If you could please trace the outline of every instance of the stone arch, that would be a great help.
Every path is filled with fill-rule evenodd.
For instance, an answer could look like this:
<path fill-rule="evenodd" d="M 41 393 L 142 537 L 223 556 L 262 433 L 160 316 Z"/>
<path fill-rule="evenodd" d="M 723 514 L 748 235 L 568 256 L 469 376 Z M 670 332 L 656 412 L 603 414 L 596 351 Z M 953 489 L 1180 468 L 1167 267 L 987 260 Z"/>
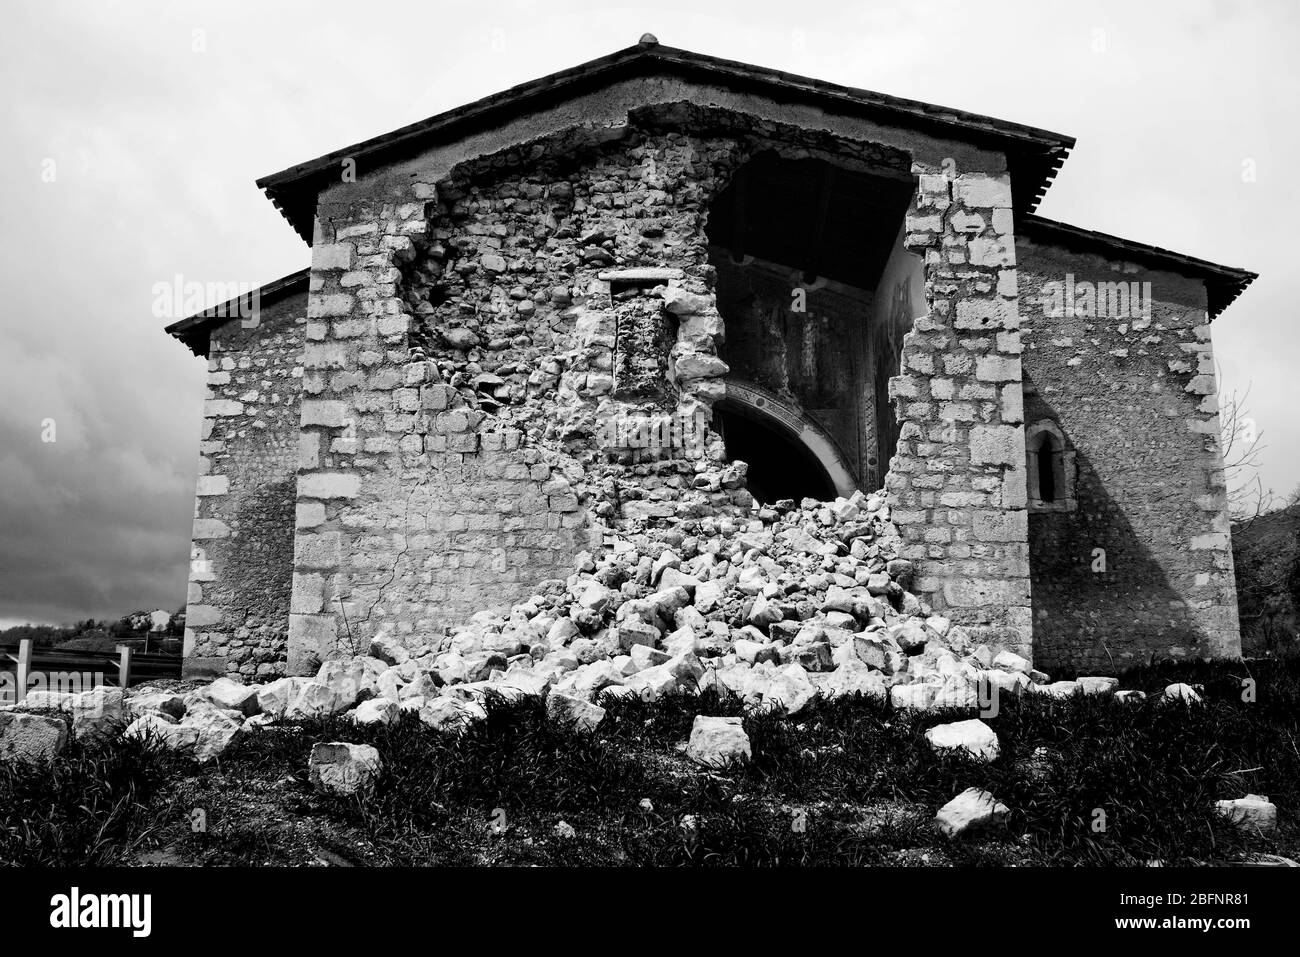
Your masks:
<path fill-rule="evenodd" d="M 809 416 L 795 405 L 771 391 L 751 382 L 728 378 L 724 396 L 715 406 L 720 411 L 733 410 L 742 415 L 755 419 L 793 439 L 805 448 L 820 466 L 837 495 L 848 497 L 860 487 L 846 456 L 836 441 Z"/>

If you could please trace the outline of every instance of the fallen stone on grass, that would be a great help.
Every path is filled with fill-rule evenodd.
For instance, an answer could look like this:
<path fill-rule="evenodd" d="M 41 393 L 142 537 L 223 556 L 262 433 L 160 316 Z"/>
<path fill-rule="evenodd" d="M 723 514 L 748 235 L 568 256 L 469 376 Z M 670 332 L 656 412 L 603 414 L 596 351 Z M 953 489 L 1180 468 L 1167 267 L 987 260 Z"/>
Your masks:
<path fill-rule="evenodd" d="M 1247 794 L 1244 798 L 1216 801 L 1216 811 L 1238 827 L 1246 830 L 1271 831 L 1277 828 L 1277 808 L 1266 796 Z"/>
<path fill-rule="evenodd" d="M 1168 702 L 1178 701 L 1187 704 L 1201 703 L 1201 698 L 1198 692 L 1191 686 L 1184 683 L 1175 683 L 1167 686 L 1162 693 L 1161 700 Z"/>
<path fill-rule="evenodd" d="M 381 768 L 380 755 L 373 746 L 340 742 L 322 742 L 314 745 L 309 760 L 309 778 L 314 788 L 321 793 L 342 796 L 352 796 L 371 787 Z"/>
<path fill-rule="evenodd" d="M 917 682 L 912 684 L 894 685 L 890 690 L 890 697 L 893 707 L 897 709 L 910 709 L 925 710 L 931 708 L 939 687 L 938 683 Z"/>
<path fill-rule="evenodd" d="M 606 709 L 583 699 L 560 693 L 552 693 L 547 700 L 548 714 L 555 720 L 573 723 L 577 730 L 585 732 L 594 731 L 604 719 L 606 715 Z"/>
<path fill-rule="evenodd" d="M 398 702 L 385 698 L 375 698 L 362 702 L 351 714 L 352 719 L 355 723 L 363 725 L 380 724 L 390 724 L 396 719 L 400 712 L 400 706 Z"/>
<path fill-rule="evenodd" d="M 77 738 L 85 740 L 103 738 L 121 729 L 127 722 L 123 689 L 101 686 L 73 696 L 67 708 L 72 717 L 72 729 Z"/>
<path fill-rule="evenodd" d="M 428 699 L 421 697 L 408 699 L 400 707 L 404 708 L 409 703 L 418 702 L 418 717 L 422 723 L 437 730 L 455 734 L 463 733 L 473 722 L 486 717 L 486 711 L 477 701 L 449 696 Z"/>
<path fill-rule="evenodd" d="M 68 739 L 68 723 L 60 718 L 11 711 L 0 713 L 0 759 L 29 763 L 42 763 L 50 760 L 64 748 Z"/>
<path fill-rule="evenodd" d="M 1006 695 L 1034 691 L 1054 697 L 1114 692 L 1115 679 L 1096 677 L 1053 683 L 1014 650 L 990 646 L 910 592 L 917 570 L 907 558 L 884 493 L 856 493 L 830 503 L 782 501 L 754 512 L 752 518 L 687 516 L 658 528 L 634 521 L 606 537 L 602 551 L 578 553 L 569 576 L 540 582 L 537 593 L 501 612 L 482 610 L 448 635 L 378 635 L 370 640 L 367 655 L 330 657 L 311 678 L 294 677 L 246 687 L 227 677 L 184 697 L 185 710 L 306 720 L 351 712 L 359 723 L 393 720 L 394 709 L 372 702 L 384 698 L 434 728 L 456 732 L 487 715 L 484 703 L 493 690 L 510 699 L 534 695 L 548 700 L 548 711 L 590 731 L 606 716 L 601 701 L 633 697 L 648 701 L 709 690 L 739 698 L 749 710 L 777 710 L 799 718 L 817 701 L 859 694 L 901 709 L 976 708 L 983 689 Z"/>
<path fill-rule="evenodd" d="M 198 741 L 200 733 L 199 729 L 191 725 L 179 725 L 163 714 L 150 712 L 142 715 L 133 721 L 124 731 L 123 737 L 153 743 L 168 750 L 192 753 Z"/>
<path fill-rule="evenodd" d="M 1034 692 L 1050 697 L 1061 699 L 1068 698 L 1082 691 L 1082 687 L 1078 681 L 1059 681 L 1051 683 L 1031 686 Z"/>
<path fill-rule="evenodd" d="M 198 733 L 194 746 L 194 758 L 202 763 L 216 758 L 230 746 L 241 732 L 242 716 L 238 711 L 212 708 L 190 713 L 180 722 L 181 727 L 193 729 Z"/>
<path fill-rule="evenodd" d="M 936 825 L 948 838 L 959 838 L 976 831 L 1003 824 L 1010 812 L 1008 807 L 1000 802 L 991 793 L 971 786 L 941 807 L 936 816 Z"/>
<path fill-rule="evenodd" d="M 1118 690 L 1119 680 L 1113 677 L 1090 676 L 1088 677 L 1079 677 L 1077 681 L 1080 689 L 1084 694 L 1095 695 L 1102 695 L 1113 694 Z"/>
<path fill-rule="evenodd" d="M 957 751 L 964 751 L 970 756 L 981 761 L 991 761 L 999 757 L 1000 749 L 997 736 L 989 726 L 979 719 L 971 719 L 962 721 L 937 725 L 927 730 L 925 737 L 932 750 L 938 753 Z"/>
<path fill-rule="evenodd" d="M 739 717 L 709 717 L 701 715 L 695 717 L 686 753 L 688 758 L 702 765 L 719 768 L 752 760 L 751 742 L 743 727 L 743 719 Z"/>

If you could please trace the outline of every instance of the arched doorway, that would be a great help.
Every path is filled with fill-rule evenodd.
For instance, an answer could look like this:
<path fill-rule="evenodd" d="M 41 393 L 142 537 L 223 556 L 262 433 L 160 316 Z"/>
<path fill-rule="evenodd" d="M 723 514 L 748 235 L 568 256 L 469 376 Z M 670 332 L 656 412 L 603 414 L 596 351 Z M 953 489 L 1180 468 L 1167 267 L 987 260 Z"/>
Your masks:
<path fill-rule="evenodd" d="M 805 414 L 775 394 L 751 383 L 728 380 L 726 396 L 714 405 L 713 429 L 723 436 L 729 459 L 745 461 L 749 466 L 747 486 L 758 501 L 768 503 L 781 499 L 811 497 L 824 500 L 851 495 L 858 486 L 845 457 L 832 438 Z"/>

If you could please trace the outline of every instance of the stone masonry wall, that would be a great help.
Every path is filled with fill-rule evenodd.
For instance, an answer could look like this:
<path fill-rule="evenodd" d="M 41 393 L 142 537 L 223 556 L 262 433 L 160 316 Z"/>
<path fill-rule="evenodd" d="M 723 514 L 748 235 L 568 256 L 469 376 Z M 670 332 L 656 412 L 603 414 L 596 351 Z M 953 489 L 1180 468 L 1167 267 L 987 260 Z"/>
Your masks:
<path fill-rule="evenodd" d="M 901 433 L 886 480 L 895 521 L 907 543 L 902 555 L 918 563 L 916 590 L 938 610 L 992 643 L 1029 656 L 1031 630 L 1022 394 L 1015 246 L 1009 177 L 994 157 L 966 172 L 950 160 L 926 160 L 913 166 L 919 180 L 916 204 L 907 219 L 905 247 L 924 256 L 927 309 L 903 340 L 902 373 L 889 384 Z"/>
<path fill-rule="evenodd" d="M 1204 284 L 1172 274 L 1023 240 L 1018 242 L 1027 423 L 1054 422 L 1064 439 L 1076 473 L 1067 477 L 1066 500 L 1054 508 L 1034 508 L 1029 515 L 1036 663 L 1042 668 L 1075 667 L 1112 673 L 1157 657 L 1236 656 L 1240 648 L 1213 360 Z M 1067 282 L 1074 282 L 1075 315 L 1069 314 Z M 1110 284 L 1099 298 L 1095 293 L 1101 283 Z"/>
<path fill-rule="evenodd" d="M 714 302 L 715 272 L 708 262 L 707 208 L 737 166 L 761 151 L 822 158 L 893 175 L 922 175 L 922 207 L 907 240 L 927 255 L 927 295 L 938 318 L 919 321 L 904 350 L 917 400 L 903 407 L 904 440 L 895 459 L 895 516 L 922 568 L 918 588 L 961 621 L 985 626 L 985 637 L 1023 647 L 1028 616 L 1023 494 L 1008 477 L 1022 471 L 1018 360 L 1001 334 L 1014 326 L 1014 279 L 1007 276 L 1009 195 L 1002 157 L 965 152 L 955 200 L 942 173 L 954 150 L 935 142 L 908 152 L 721 110 L 676 103 L 631 111 L 625 124 L 584 123 L 531 142 L 446 165 L 437 151 L 326 190 L 320 197 L 312 270 L 289 667 L 308 671 L 319 658 L 390 631 L 417 649 L 472 611 L 527 597 L 527 583 L 568 573 L 574 552 L 599 541 L 603 525 L 697 519 L 704 535 L 712 522 L 753 521 L 742 467 L 730 466 L 716 434 L 665 448 L 608 441 L 610 421 L 653 415 L 708 421 L 728 370 L 716 353 L 724 330 Z M 516 520 L 502 503 L 519 503 L 529 539 L 511 538 L 497 521 Z M 936 363 L 951 345 L 969 363 L 946 369 Z M 939 499 L 926 471 L 939 475 L 944 496 L 961 496 L 966 509 Z M 924 535 L 936 523 L 949 539 Z"/>
<path fill-rule="evenodd" d="M 306 297 L 299 295 L 262 305 L 255 319 L 233 318 L 211 332 L 208 381 L 197 484 L 184 651 L 186 674 L 234 673 L 261 678 L 284 671 L 293 552 L 293 528 Z"/>

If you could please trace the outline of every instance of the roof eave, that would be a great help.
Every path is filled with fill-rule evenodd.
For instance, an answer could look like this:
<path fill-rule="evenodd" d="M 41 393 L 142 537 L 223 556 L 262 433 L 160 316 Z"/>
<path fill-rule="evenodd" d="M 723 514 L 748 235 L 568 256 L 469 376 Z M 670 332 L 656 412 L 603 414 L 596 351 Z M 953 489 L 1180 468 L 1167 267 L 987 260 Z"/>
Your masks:
<path fill-rule="evenodd" d="M 211 330 L 243 315 L 239 308 L 247 296 L 240 296 L 215 305 L 177 321 L 165 327 L 165 332 L 183 342 L 198 356 L 206 356 Z M 298 292 L 306 292 L 309 284 L 310 268 L 305 268 L 259 287 L 256 291 L 259 305 L 270 305 Z"/>
<path fill-rule="evenodd" d="M 1108 253 L 1120 252 L 1129 260 L 1201 280 L 1206 284 L 1208 318 L 1212 322 L 1258 277 L 1257 273 L 1241 268 L 1227 266 L 1174 251 L 1071 225 L 1032 214 L 1018 217 L 1017 230 L 1027 238 L 1052 241 L 1071 248 Z"/>

